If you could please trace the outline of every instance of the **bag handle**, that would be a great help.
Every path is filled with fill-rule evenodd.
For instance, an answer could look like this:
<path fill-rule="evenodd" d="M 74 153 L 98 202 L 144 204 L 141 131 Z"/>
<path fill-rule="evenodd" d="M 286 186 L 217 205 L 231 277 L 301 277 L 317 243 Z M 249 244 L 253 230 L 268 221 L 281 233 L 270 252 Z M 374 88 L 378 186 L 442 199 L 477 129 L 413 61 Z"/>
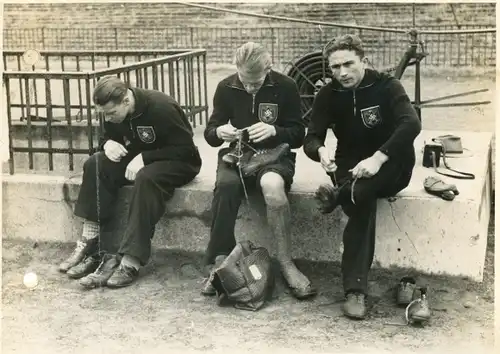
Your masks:
<path fill-rule="evenodd" d="M 447 169 L 454 172 L 458 173 L 460 175 L 453 175 L 445 173 L 439 171 L 438 172 L 436 160 L 437 161 L 435 152 L 433 151 L 431 152 L 432 156 L 434 171 L 439 174 L 450 177 L 458 179 L 471 179 L 471 180 L 475 179 L 475 174 L 460 171 L 450 168 L 446 160 L 446 149 L 444 145 L 441 141 L 434 141 L 441 145 L 443 149 L 443 163 L 446 168 Z"/>

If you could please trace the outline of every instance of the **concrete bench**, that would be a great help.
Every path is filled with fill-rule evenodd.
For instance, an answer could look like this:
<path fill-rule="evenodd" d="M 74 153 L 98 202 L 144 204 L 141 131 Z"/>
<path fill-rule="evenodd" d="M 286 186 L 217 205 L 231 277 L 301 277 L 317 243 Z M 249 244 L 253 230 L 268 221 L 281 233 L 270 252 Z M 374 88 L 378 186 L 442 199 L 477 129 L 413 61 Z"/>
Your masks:
<path fill-rule="evenodd" d="M 421 159 L 423 143 L 438 135 L 452 132 L 422 131 L 415 144 L 417 163 L 411 183 L 391 201 L 381 198 L 377 214 L 375 266 L 412 268 L 428 273 L 442 273 L 450 275 L 466 276 L 478 281 L 482 280 L 490 212 L 491 167 L 490 160 L 492 133 L 455 132 L 462 138 L 463 146 L 468 149 L 462 158 L 448 159 L 452 167 L 474 173 L 476 180 L 459 180 L 437 175 L 433 170 L 422 167 Z M 81 175 L 70 179 L 58 176 L 18 174 L 12 175 L 3 174 L 3 236 L 9 238 L 18 238 L 42 241 L 74 241 L 81 231 L 81 221 L 72 216 L 72 205 L 76 199 L 81 179 Z M 329 180 L 320 165 L 308 159 L 302 151 L 297 150 L 297 171 L 290 195 L 293 218 L 292 225 L 293 253 L 295 258 L 325 261 L 340 261 L 342 246 L 342 232 L 347 220 L 340 209 L 326 216 L 319 214 L 316 210 L 313 194 L 319 184 Z M 208 240 L 211 217 L 210 209 L 215 178 L 217 149 L 212 148 L 205 143 L 201 135 L 197 133 L 196 140 L 201 152 L 204 164 L 199 176 L 190 184 L 178 190 L 168 205 L 165 215 L 157 226 L 154 239 L 154 247 L 166 247 L 194 251 L 204 251 Z M 274 246 L 264 218 L 265 213 L 262 198 L 252 197 L 250 207 L 244 201 L 240 210 L 235 231 L 237 239 L 249 239 L 268 248 L 273 253 Z M 423 188 L 423 180 L 430 175 L 436 175 L 448 183 L 455 183 L 461 193 L 451 203 L 426 193 Z M 130 187 L 122 190 L 116 220 L 116 236 L 124 230 Z M 334 149 L 334 140 L 330 138 L 330 147 Z"/>

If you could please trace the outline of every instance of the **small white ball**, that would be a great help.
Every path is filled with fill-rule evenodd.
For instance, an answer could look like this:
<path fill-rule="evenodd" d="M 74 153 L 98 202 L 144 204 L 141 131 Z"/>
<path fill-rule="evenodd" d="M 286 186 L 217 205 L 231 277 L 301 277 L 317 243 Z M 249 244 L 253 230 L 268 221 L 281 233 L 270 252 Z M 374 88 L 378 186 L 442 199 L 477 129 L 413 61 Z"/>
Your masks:
<path fill-rule="evenodd" d="M 24 277 L 23 282 L 26 287 L 31 289 L 37 286 L 38 284 L 38 279 L 36 273 L 32 272 L 29 272 L 24 275 Z"/>

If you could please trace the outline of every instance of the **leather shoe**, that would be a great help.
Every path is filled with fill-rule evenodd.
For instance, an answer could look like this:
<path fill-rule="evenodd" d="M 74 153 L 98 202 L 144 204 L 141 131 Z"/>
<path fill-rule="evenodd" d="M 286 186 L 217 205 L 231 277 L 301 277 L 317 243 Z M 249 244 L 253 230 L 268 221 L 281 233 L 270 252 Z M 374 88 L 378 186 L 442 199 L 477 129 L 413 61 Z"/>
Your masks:
<path fill-rule="evenodd" d="M 64 273 L 81 262 L 85 257 L 85 256 L 94 251 L 98 243 L 98 237 L 88 240 L 83 239 L 78 241 L 75 248 L 70 256 L 59 265 L 59 271 Z"/>
<path fill-rule="evenodd" d="M 80 279 L 80 285 L 88 289 L 105 286 L 108 280 L 119 265 L 120 264 L 116 255 L 106 254 L 103 258 L 100 264 L 96 270 L 92 273 Z"/>
<path fill-rule="evenodd" d="M 364 319 L 367 313 L 366 298 L 364 294 L 360 293 L 347 293 L 346 300 L 343 307 L 344 316 L 354 319 Z"/>
<path fill-rule="evenodd" d="M 321 184 L 315 193 L 315 198 L 318 204 L 318 209 L 322 214 L 326 214 L 330 213 L 337 207 L 338 203 L 337 204 L 338 196 L 338 188 L 328 184 Z"/>
<path fill-rule="evenodd" d="M 216 290 L 212 284 L 213 275 L 213 271 L 217 269 L 224 261 L 224 260 L 228 257 L 224 255 L 220 255 L 215 258 L 215 263 L 210 271 L 209 277 L 205 279 L 202 290 L 201 289 L 201 294 L 205 296 L 215 296 L 216 294 Z"/>
<path fill-rule="evenodd" d="M 75 279 L 79 279 L 95 271 L 101 262 L 100 257 L 96 255 L 92 255 L 85 258 L 79 263 L 73 267 L 69 269 L 66 273 L 70 278 Z"/>
<path fill-rule="evenodd" d="M 400 281 L 398 286 L 397 291 L 396 301 L 398 306 L 406 306 L 413 300 L 414 292 L 416 288 L 415 280 L 410 277 L 403 277 Z"/>
<path fill-rule="evenodd" d="M 137 279 L 139 272 L 139 270 L 133 267 L 127 266 L 120 264 L 118 268 L 114 272 L 112 276 L 108 279 L 106 285 L 110 288 L 119 288 L 127 286 L 133 283 Z"/>
<path fill-rule="evenodd" d="M 244 177 L 252 176 L 260 169 L 265 166 L 276 162 L 289 152 L 290 149 L 288 143 L 283 143 L 272 149 L 265 149 L 255 152 L 249 160 L 241 163 L 241 170 Z"/>
<path fill-rule="evenodd" d="M 414 292 L 414 297 L 413 295 L 414 300 L 408 305 L 406 312 L 407 320 L 410 322 L 424 322 L 429 321 L 431 316 L 431 312 L 428 300 L 427 293 L 427 288 L 420 288 L 420 292 L 418 288 Z"/>

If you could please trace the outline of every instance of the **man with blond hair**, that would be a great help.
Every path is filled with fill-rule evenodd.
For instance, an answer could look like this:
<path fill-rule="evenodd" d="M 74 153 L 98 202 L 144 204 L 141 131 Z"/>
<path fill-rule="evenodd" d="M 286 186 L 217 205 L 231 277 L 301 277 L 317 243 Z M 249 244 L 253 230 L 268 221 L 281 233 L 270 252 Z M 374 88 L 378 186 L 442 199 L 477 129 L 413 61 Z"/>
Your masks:
<path fill-rule="evenodd" d="M 74 279 L 80 278 L 80 284 L 87 288 L 105 286 L 117 288 L 129 285 L 137 278 L 139 268 L 149 261 L 151 250 L 151 242 L 156 224 L 165 212 L 165 202 L 172 197 L 175 189 L 192 181 L 199 173 L 202 162 L 197 148 L 194 143 L 192 128 L 183 110 L 173 98 L 159 91 L 130 87 L 117 77 L 108 76 L 99 80 L 93 92 L 93 100 L 96 106 L 105 116 L 104 128 L 105 134 L 98 151 L 84 163 L 82 183 L 74 213 L 83 219 L 83 234 L 73 252 L 58 268 Z M 104 254 L 99 253 L 100 232 L 114 215 L 114 206 L 119 189 L 126 184 L 134 184 L 130 201 L 127 227 L 117 254 Z"/>
<path fill-rule="evenodd" d="M 257 188 L 262 193 L 267 209 L 267 219 L 277 248 L 276 252 L 282 273 L 295 298 L 303 299 L 315 295 L 316 291 L 306 276 L 298 270 L 292 259 L 290 234 L 291 214 L 287 194 L 293 182 L 296 153 L 289 149 L 301 148 L 306 130 L 301 118 L 300 97 L 296 83 L 287 76 L 272 70 L 272 58 L 268 51 L 260 44 L 249 42 L 244 44 L 236 50 L 235 61 L 237 72 L 222 80 L 217 86 L 213 101 L 213 111 L 204 133 L 205 140 L 214 148 L 229 142 L 229 146 L 219 150 L 215 186 L 212 205 L 213 220 L 211 226 L 210 237 L 205 256 L 205 265 L 212 269 L 218 260 L 222 259 L 230 253 L 236 245 L 234 232 L 237 215 L 244 193 L 244 188 Z M 237 140 L 241 137 L 249 151 L 267 151 L 271 156 L 279 149 L 284 153 L 275 160 L 256 169 L 249 175 L 241 177 L 235 165 Z M 214 295 L 215 291 L 210 282 L 206 281 L 202 293 L 206 295 Z"/>

